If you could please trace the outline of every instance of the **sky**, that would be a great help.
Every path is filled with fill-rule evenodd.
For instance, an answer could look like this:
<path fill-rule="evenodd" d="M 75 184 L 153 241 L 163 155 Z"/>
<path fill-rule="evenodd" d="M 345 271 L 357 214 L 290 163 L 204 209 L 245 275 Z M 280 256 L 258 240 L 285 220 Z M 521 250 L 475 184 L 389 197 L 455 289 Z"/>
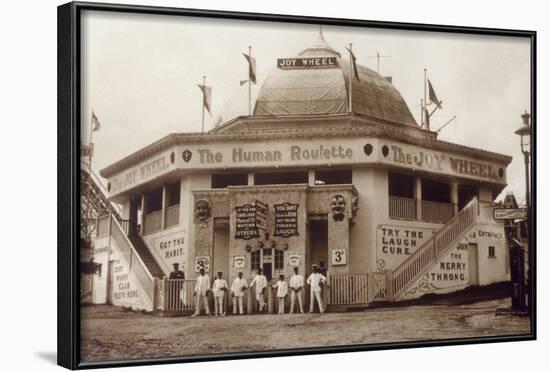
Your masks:
<path fill-rule="evenodd" d="M 93 134 L 94 151 L 93 168 L 98 175 L 99 170 L 170 133 L 201 131 L 202 94 L 197 86 L 206 75 L 206 84 L 212 87 L 212 116 L 206 114 L 205 129 L 210 130 L 220 114 L 227 120 L 229 113 L 247 115 L 247 86 L 240 87 L 239 81 L 248 77 L 248 65 L 241 53 L 247 53 L 250 45 L 257 62 L 258 84 L 252 88 L 254 97 L 271 70 L 275 68 L 277 58 L 292 57 L 318 40 L 319 26 L 270 22 L 242 21 L 158 15 L 144 15 L 89 11 L 82 16 L 81 121 L 83 142 L 88 143 L 92 108 L 101 123 L 101 129 Z M 508 186 L 501 195 L 513 190 L 521 204 L 524 200 L 525 188 L 523 157 L 520 151 L 519 137 L 513 133 L 522 123 L 521 114 L 530 107 L 530 44 L 527 38 L 470 35 L 333 26 L 322 26 L 326 42 L 348 59 L 345 46 L 351 42 L 358 63 L 377 70 L 375 54 L 380 52 L 380 75 L 391 77 L 416 119 L 420 122 L 420 100 L 423 96 L 424 67 L 443 106 L 431 119 L 431 130 L 438 129 L 456 115 L 456 120 L 441 130 L 438 139 L 513 156 L 513 160 L 508 169 Z"/>

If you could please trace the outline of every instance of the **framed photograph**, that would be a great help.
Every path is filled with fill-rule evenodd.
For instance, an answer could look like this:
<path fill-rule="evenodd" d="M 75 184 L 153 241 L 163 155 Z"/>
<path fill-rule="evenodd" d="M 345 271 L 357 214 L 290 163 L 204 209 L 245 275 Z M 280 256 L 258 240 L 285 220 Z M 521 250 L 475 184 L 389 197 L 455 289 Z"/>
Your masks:
<path fill-rule="evenodd" d="M 535 142 L 536 32 L 353 20 L 90 3 L 70 3 L 58 7 L 58 140 L 59 182 L 58 289 L 59 364 L 72 369 L 459 344 L 536 339 Z"/>

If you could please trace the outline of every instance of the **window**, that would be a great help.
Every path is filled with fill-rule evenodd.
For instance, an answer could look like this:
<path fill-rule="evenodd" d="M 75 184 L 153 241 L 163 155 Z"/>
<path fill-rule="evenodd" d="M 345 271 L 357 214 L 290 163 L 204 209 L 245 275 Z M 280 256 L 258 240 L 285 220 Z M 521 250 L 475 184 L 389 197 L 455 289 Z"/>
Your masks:
<path fill-rule="evenodd" d="M 488 257 L 491 258 L 496 258 L 495 251 L 495 246 L 489 246 L 488 249 Z"/>
<path fill-rule="evenodd" d="M 422 200 L 443 203 L 451 203 L 451 199 L 450 184 L 445 182 L 438 181 L 430 179 L 422 178 Z"/>
<path fill-rule="evenodd" d="M 171 184 L 167 184 L 166 187 L 166 206 L 168 207 L 176 205 L 180 203 L 180 190 L 181 190 L 179 181 L 176 182 Z"/>
<path fill-rule="evenodd" d="M 388 186 L 389 196 L 399 197 L 403 198 L 414 199 L 414 177 L 410 175 L 400 174 L 390 172 L 388 175 Z"/>
<path fill-rule="evenodd" d="M 277 270 L 283 270 L 284 268 L 284 252 L 281 250 L 275 250 L 274 265 L 274 269 Z"/>
<path fill-rule="evenodd" d="M 235 173 L 231 174 L 213 174 L 212 177 L 211 185 L 213 189 L 221 188 L 225 188 L 229 186 L 244 186 L 248 184 L 248 174 L 244 173 Z"/>
<path fill-rule="evenodd" d="M 251 253 L 251 270 L 254 271 L 258 270 L 261 266 L 261 251 L 259 250 Z"/>
<path fill-rule="evenodd" d="M 145 202 L 146 206 L 145 209 L 145 214 L 150 214 L 161 210 L 162 208 L 162 188 L 160 188 L 149 192 L 145 194 Z"/>
<path fill-rule="evenodd" d="M 254 185 L 264 185 L 287 184 L 308 184 L 308 172 L 273 172 L 271 173 L 256 173 L 254 176 Z"/>
<path fill-rule="evenodd" d="M 351 169 L 347 169 L 343 170 L 337 170 L 315 171 L 315 185 L 334 184 L 352 184 L 352 173 Z"/>
<path fill-rule="evenodd" d="M 459 210 L 462 210 L 473 198 L 478 196 L 478 187 L 474 185 L 464 184 L 460 184 L 458 187 L 458 206 Z"/>

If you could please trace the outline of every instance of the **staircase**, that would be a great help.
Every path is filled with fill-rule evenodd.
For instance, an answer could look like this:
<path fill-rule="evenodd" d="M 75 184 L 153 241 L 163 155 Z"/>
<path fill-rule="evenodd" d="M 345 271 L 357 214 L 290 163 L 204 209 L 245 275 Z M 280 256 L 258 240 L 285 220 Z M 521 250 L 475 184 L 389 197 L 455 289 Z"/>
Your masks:
<path fill-rule="evenodd" d="M 474 198 L 469 204 L 450 220 L 426 242 L 422 245 L 400 265 L 393 271 L 390 280 L 390 287 L 391 297 L 395 300 L 405 293 L 420 278 L 433 268 L 434 264 L 450 252 L 450 251 L 476 223 L 479 212 L 478 198 Z"/>
<path fill-rule="evenodd" d="M 140 236 L 136 234 L 130 234 L 128 237 L 135 249 L 138 254 L 152 276 L 160 279 L 165 275 L 163 271 L 150 251 L 146 244 Z"/>
<path fill-rule="evenodd" d="M 96 221 L 98 217 L 106 215 L 110 213 L 120 221 L 121 221 L 121 216 L 120 209 L 109 201 L 106 195 L 107 191 L 96 175 L 88 169 L 81 168 L 80 184 L 81 190 L 81 236 L 89 240 L 94 233 Z"/>

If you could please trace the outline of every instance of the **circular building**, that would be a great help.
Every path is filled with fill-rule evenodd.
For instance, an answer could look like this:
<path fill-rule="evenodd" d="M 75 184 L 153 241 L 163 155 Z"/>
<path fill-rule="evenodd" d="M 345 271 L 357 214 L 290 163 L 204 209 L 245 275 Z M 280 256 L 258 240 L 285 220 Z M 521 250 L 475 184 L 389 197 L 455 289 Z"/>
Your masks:
<path fill-rule="evenodd" d="M 512 157 L 439 140 L 436 133 L 419 127 L 399 92 L 388 80 L 364 66 L 350 64 L 320 36 L 318 41 L 295 56 L 274 59 L 272 71 L 258 90 L 251 115 L 227 116 L 209 133 L 172 133 L 116 162 L 99 172 L 108 180 L 109 199 L 124 206 L 122 217 L 100 217 L 95 245 L 110 247 L 94 260 L 118 267 L 118 275 L 97 280 L 95 301 L 166 311 L 184 311 L 192 309 L 194 279 L 202 267 L 210 277 L 220 270 L 229 283 L 241 272 L 248 281 L 259 268 L 270 281 L 282 274 L 289 279 L 295 267 L 307 278 L 313 265 L 321 266 L 330 284 L 322 293 L 329 309 L 361 306 L 378 301 L 399 301 L 433 293 L 446 293 L 478 285 L 486 285 L 509 280 L 508 263 L 503 224 L 493 220 L 491 204 L 506 184 L 506 169 Z M 186 280 L 167 280 L 176 262 L 184 273 Z M 255 310 L 254 296 L 247 296 L 249 313 Z"/>

